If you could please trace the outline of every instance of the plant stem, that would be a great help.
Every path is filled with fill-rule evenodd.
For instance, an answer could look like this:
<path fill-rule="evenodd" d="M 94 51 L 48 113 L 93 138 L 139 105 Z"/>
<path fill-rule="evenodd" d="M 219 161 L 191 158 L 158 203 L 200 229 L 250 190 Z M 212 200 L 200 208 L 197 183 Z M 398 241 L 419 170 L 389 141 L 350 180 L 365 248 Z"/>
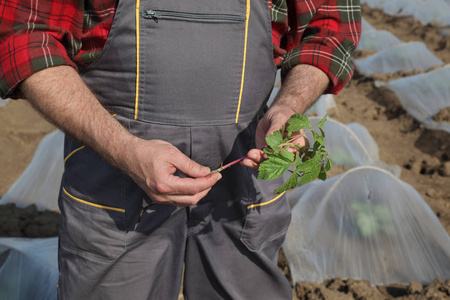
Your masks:
<path fill-rule="evenodd" d="M 219 173 L 225 169 L 230 167 L 233 165 L 238 163 L 242 161 L 247 157 L 245 156 L 244 156 L 240 158 L 220 167 L 216 169 L 211 171 L 211 173 Z M 293 146 L 297 148 L 298 146 L 294 144 L 292 142 L 299 138 L 307 135 L 305 134 L 313 129 L 311 128 L 301 134 L 302 135 L 297 136 L 292 138 L 286 142 L 279 145 L 279 148 L 286 146 L 290 147 Z M 299 146 L 301 148 L 307 148 L 312 149 L 312 148 L 304 146 Z"/>
<path fill-rule="evenodd" d="M 223 165 L 217 169 L 211 171 L 211 173 L 218 173 L 231 166 L 242 161 L 247 157 L 245 156 L 244 156 L 225 165 Z"/>
<path fill-rule="evenodd" d="M 312 132 L 312 128 L 309 128 L 309 129 L 305 131 L 300 135 L 296 136 L 281 144 L 279 145 L 282 146 L 288 145 L 292 144 L 292 142 L 301 137 L 306 137 L 306 133 L 310 132 L 311 130 Z"/>

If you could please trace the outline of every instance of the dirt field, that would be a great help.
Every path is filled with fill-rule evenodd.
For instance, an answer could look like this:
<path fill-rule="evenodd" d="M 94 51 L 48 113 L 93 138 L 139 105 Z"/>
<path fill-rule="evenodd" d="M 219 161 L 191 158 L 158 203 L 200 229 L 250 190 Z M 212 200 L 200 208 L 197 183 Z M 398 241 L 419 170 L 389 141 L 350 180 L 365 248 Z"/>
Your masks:
<path fill-rule="evenodd" d="M 395 94 L 388 90 L 375 87 L 374 80 L 385 81 L 420 73 L 420 71 L 408 73 L 400 72 L 390 75 L 376 74 L 370 78 L 355 74 L 350 84 L 335 98 L 337 109 L 330 117 L 344 123 L 356 122 L 365 126 L 379 146 L 380 159 L 389 164 L 396 164 L 402 167 L 400 178 L 414 187 L 432 208 L 448 233 L 450 233 L 450 134 L 444 131 L 428 130 L 406 113 Z M 296 284 L 294 299 L 443 299 L 450 299 L 450 280 L 444 281 L 437 279 L 425 287 L 415 282 L 409 285 L 371 286 L 367 281 L 333 279 L 320 284 L 308 282 L 301 282 Z M 421 41 L 441 60 L 446 64 L 450 64 L 450 37 L 443 37 L 438 29 L 424 25 L 410 17 L 391 17 L 378 10 L 369 8 L 363 4 L 363 17 L 376 29 L 389 31 L 404 42 Z M 286 260 L 281 253 L 279 263 L 280 268 L 289 274 Z M 448 108 L 435 117 L 448 122 Z M 356 57 L 368 56 L 362 51 L 356 53 Z M 450 108 L 450 99 L 447 100 Z"/>
<path fill-rule="evenodd" d="M 351 82 L 335 99 L 338 108 L 331 112 L 331 117 L 343 123 L 357 122 L 366 127 L 379 146 L 380 159 L 387 164 L 395 164 L 402 167 L 401 179 L 414 187 L 427 202 L 435 213 L 448 233 L 450 233 L 450 134 L 446 132 L 426 129 L 405 112 L 395 95 L 387 90 L 375 87 L 374 80 L 389 80 L 400 77 L 409 76 L 413 73 L 399 72 L 391 75 L 375 75 L 369 78 L 356 74 Z M 0 129 L 0 196 L 4 194 L 28 165 L 39 142 L 44 135 L 54 130 L 54 127 L 44 120 L 24 101 L 15 101 L 0 109 L 0 120 L 2 125 Z M 321 284 L 307 282 L 297 283 L 294 299 L 450 299 L 450 282 L 437 279 L 427 287 L 414 282 L 409 285 L 397 285 L 373 287 L 366 281 L 333 279 Z M 437 28 L 423 25 L 410 17 L 393 17 L 363 5 L 363 16 L 374 28 L 388 30 L 403 41 L 422 41 L 440 59 L 446 64 L 450 64 L 450 37 L 443 37 Z M 54 214 L 48 213 L 53 225 L 45 227 L 45 213 L 30 208 L 25 213 L 11 206 L 0 208 L 0 218 L 7 215 L 16 216 L 22 214 L 19 221 L 12 221 L 6 226 L 4 221 L 0 228 L 4 235 L 43 236 L 51 236 L 57 233 Z M 289 270 L 284 256 L 280 255 L 279 265 L 289 279 Z M 443 111 L 440 116 L 441 120 L 449 121 L 449 111 Z M 368 54 L 360 52 L 355 57 L 361 57 Z"/>

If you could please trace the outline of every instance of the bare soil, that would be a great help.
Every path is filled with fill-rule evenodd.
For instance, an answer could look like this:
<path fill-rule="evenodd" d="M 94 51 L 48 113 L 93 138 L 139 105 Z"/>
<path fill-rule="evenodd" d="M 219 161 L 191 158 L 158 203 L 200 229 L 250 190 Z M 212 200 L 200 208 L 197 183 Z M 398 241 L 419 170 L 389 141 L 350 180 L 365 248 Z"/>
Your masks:
<path fill-rule="evenodd" d="M 330 117 L 344 123 L 356 122 L 366 127 L 379 146 L 380 159 L 388 164 L 396 164 L 402 167 L 400 179 L 412 185 L 430 206 L 447 232 L 450 233 L 450 134 L 444 131 L 426 129 L 403 109 L 395 94 L 384 88 L 379 88 L 374 85 L 375 80 L 387 81 L 420 73 L 420 71 L 408 72 L 399 72 L 392 74 L 375 74 L 369 78 L 356 73 L 351 81 L 335 99 L 337 107 L 331 112 Z M 4 194 L 17 179 L 28 165 L 38 144 L 45 134 L 52 132 L 55 128 L 35 112 L 26 101 L 20 100 L 10 102 L 0 110 L 0 166 L 0 196 Z M 322 283 L 302 282 L 292 283 L 294 299 L 450 299 L 450 280 L 446 278 L 439 278 L 425 286 L 415 282 L 408 285 L 371 286 L 367 281 L 335 278 Z M 397 17 L 386 15 L 382 11 L 362 5 L 364 18 L 377 29 L 390 31 L 403 41 L 421 41 L 440 59 L 446 64 L 450 64 L 450 36 L 443 36 L 439 28 L 423 24 L 410 17 Z M 0 236 L 53 236 L 57 234 L 57 215 L 53 212 L 38 212 L 32 207 L 21 209 L 8 205 L 0 208 Z M 279 262 L 279 266 L 289 280 L 290 273 L 287 261 L 281 251 Z M 445 109 L 435 116 L 436 120 L 450 122 L 450 109 Z M 330 171 L 333 176 L 347 170 L 337 165 Z M 354 57 L 365 57 L 374 53 L 369 51 L 359 51 Z"/>
<path fill-rule="evenodd" d="M 450 107 L 449 107 L 442 109 L 440 112 L 434 115 L 433 120 L 439 122 L 450 122 Z"/>

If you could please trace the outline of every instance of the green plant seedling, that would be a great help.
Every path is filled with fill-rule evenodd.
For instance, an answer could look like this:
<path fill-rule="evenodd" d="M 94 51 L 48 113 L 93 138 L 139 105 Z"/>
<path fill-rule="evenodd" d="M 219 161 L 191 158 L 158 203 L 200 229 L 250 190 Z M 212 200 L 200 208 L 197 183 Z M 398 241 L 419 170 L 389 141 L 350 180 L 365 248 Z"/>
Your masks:
<path fill-rule="evenodd" d="M 263 150 L 267 155 L 267 160 L 260 164 L 258 178 L 269 180 L 277 178 L 287 171 L 291 173 L 287 181 L 273 192 L 278 194 L 296 187 L 296 186 L 310 182 L 318 178 L 324 181 L 327 177 L 326 172 L 330 170 L 333 164 L 325 149 L 324 142 L 325 132 L 324 134 L 323 127 L 328 115 L 325 115 L 315 126 L 311 126 L 310 120 L 306 116 L 299 114 L 294 114 L 288 121 L 286 126 L 270 135 L 266 137 L 267 146 Z M 308 146 L 302 146 L 294 142 L 300 137 L 305 136 L 307 132 L 311 132 L 314 138 L 314 143 L 312 147 Z M 319 128 L 320 134 L 312 129 L 315 127 Z M 294 134 L 301 130 L 305 131 L 300 135 Z"/>
<path fill-rule="evenodd" d="M 376 233 L 382 233 L 386 235 L 393 235 L 391 221 L 393 220 L 393 216 L 391 212 L 385 207 L 381 205 L 377 204 L 366 203 L 360 202 L 352 202 L 351 207 L 356 213 L 356 224 L 360 233 L 362 237 L 368 237 L 373 235 Z"/>
<path fill-rule="evenodd" d="M 323 127 L 328 115 L 325 115 L 315 126 L 311 126 L 309 118 L 301 114 L 294 114 L 288 121 L 286 126 L 275 132 L 267 136 L 265 140 L 267 144 L 262 150 L 266 153 L 267 159 L 259 165 L 259 170 L 258 179 L 271 180 L 279 177 L 288 170 L 291 174 L 287 181 L 275 190 L 273 194 L 278 194 L 314 180 L 318 178 L 324 181 L 327 177 L 326 172 L 330 170 L 333 164 L 325 149 L 324 142 L 325 132 L 324 134 Z M 300 137 L 305 136 L 307 132 L 311 132 L 314 138 L 314 143 L 312 147 L 308 146 L 302 146 L 294 142 Z M 242 157 L 211 172 L 219 172 L 243 160 L 246 157 Z M 320 134 L 312 129 L 315 127 L 319 128 Z M 301 130 L 304 130 L 301 135 L 296 134 Z"/>

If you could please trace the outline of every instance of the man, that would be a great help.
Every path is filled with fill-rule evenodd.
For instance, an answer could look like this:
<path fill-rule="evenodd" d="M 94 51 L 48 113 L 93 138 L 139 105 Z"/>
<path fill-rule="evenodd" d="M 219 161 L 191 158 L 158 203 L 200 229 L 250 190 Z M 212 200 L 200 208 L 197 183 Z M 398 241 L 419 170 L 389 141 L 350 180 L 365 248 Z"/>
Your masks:
<path fill-rule="evenodd" d="M 66 132 L 65 153 L 65 169 L 59 202 L 61 213 L 59 261 L 60 274 L 58 294 L 61 299 L 176 299 L 184 270 L 184 291 L 186 299 L 288 299 L 292 298 L 290 285 L 276 266 L 277 256 L 290 221 L 289 207 L 283 195 L 275 197 L 272 191 L 281 184 L 279 180 L 265 182 L 256 179 L 258 166 L 263 160 L 264 137 L 283 126 L 293 113 L 302 113 L 324 92 L 337 93 L 350 78 L 352 71 L 350 59 L 358 41 L 360 29 L 359 1 L 279 1 L 269 2 L 252 0 L 156 1 L 73 0 L 44 2 L 15 0 L 0 5 L 2 13 L 0 54 L 2 66 L 0 86 L 3 96 L 24 97 L 40 112 Z M 284 78 L 282 89 L 267 113 L 262 113 L 273 85 L 276 67 L 282 67 Z M 222 163 L 246 156 L 241 166 L 234 166 L 221 174 L 209 172 Z"/>

